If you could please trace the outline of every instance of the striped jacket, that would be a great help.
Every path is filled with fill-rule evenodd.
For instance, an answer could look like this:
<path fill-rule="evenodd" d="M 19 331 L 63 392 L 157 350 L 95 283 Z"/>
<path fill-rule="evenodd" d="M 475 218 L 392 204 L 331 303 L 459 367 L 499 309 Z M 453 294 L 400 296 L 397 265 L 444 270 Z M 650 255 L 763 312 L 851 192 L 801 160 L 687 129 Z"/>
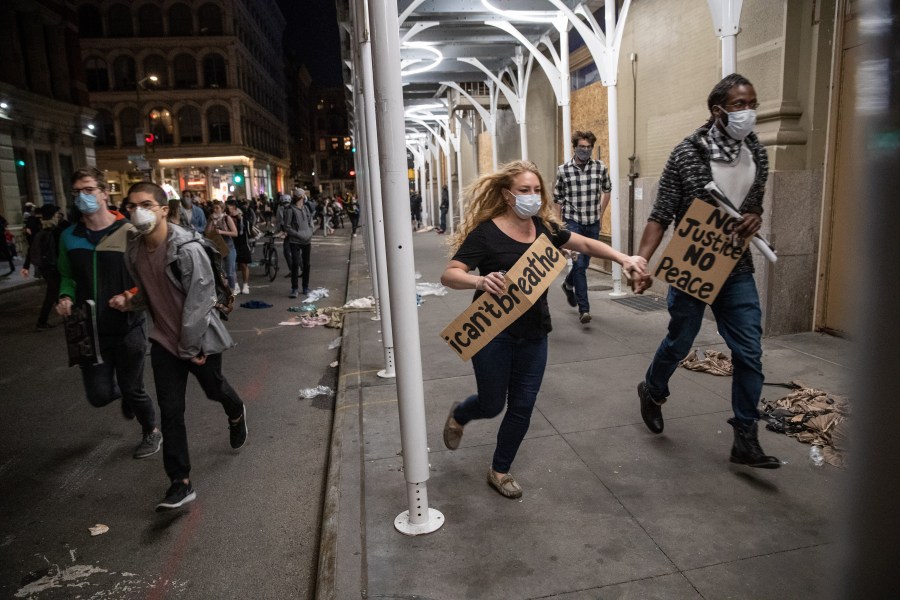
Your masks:
<path fill-rule="evenodd" d="M 713 178 L 710 163 L 710 152 L 707 140 L 710 122 L 695 131 L 676 146 L 669 157 L 659 182 L 659 191 L 648 220 L 657 222 L 665 229 L 674 221 L 678 224 L 695 197 L 715 206 L 715 201 L 704 188 Z M 763 211 L 763 197 L 768 174 L 768 161 L 766 151 L 754 133 L 750 133 L 745 140 L 757 167 L 755 180 L 742 204 L 732 199 L 742 213 L 755 213 L 761 215 Z M 731 274 L 754 271 L 751 253 L 747 252 L 742 255 Z"/>

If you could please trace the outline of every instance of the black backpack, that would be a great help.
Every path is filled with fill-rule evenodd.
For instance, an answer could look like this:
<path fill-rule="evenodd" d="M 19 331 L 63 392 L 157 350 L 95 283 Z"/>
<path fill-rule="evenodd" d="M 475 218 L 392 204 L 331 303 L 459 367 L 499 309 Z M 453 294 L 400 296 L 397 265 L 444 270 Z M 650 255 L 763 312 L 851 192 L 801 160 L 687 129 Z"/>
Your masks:
<path fill-rule="evenodd" d="M 53 228 L 42 228 L 35 236 L 29 248 L 29 259 L 32 264 L 42 269 L 46 269 L 55 268 L 57 264 L 57 253 L 56 240 Z"/>
<path fill-rule="evenodd" d="M 195 242 L 201 244 L 206 253 L 212 268 L 216 295 L 216 302 L 215 307 L 222 319 L 227 320 L 234 307 L 235 296 L 234 292 L 229 286 L 227 277 L 222 268 L 222 257 L 213 245 L 204 238 L 196 238 L 178 246 L 178 250 L 185 244 Z M 171 264 L 173 273 L 178 280 L 181 281 L 181 273 L 177 261 Z"/>

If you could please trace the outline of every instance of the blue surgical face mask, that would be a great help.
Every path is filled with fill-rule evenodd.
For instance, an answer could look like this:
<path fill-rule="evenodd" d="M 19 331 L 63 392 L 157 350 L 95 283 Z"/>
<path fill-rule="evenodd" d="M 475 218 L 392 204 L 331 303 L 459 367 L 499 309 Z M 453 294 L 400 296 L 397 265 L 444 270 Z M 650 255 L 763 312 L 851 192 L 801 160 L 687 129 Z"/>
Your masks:
<path fill-rule="evenodd" d="M 541 209 L 542 199 L 541 194 L 532 194 L 528 195 L 514 195 L 515 199 L 515 203 L 512 208 L 515 213 L 519 218 L 526 219 L 537 215 Z"/>
<path fill-rule="evenodd" d="M 84 214 L 95 214 L 99 209 L 99 203 L 95 196 L 81 192 L 75 200 L 75 204 L 79 211 Z"/>

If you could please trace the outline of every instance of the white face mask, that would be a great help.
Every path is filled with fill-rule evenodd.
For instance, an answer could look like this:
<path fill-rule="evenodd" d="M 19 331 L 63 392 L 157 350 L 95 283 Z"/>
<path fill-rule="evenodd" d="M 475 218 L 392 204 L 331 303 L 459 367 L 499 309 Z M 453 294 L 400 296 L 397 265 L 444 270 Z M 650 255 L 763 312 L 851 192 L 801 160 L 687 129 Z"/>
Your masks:
<path fill-rule="evenodd" d="M 132 213 L 131 218 L 131 223 L 141 235 L 147 235 L 154 229 L 157 223 L 157 217 L 155 211 L 141 207 L 137 207 Z"/>
<path fill-rule="evenodd" d="M 754 129 L 756 122 L 756 111 L 752 109 L 743 110 L 727 113 L 728 123 L 724 128 L 725 133 L 730 137 L 735 140 L 743 141 Z"/>
<path fill-rule="evenodd" d="M 526 219 L 536 216 L 539 212 L 541 207 L 542 199 L 540 194 L 520 195 L 512 194 L 515 198 L 515 203 L 512 208 L 515 213 L 519 218 Z"/>

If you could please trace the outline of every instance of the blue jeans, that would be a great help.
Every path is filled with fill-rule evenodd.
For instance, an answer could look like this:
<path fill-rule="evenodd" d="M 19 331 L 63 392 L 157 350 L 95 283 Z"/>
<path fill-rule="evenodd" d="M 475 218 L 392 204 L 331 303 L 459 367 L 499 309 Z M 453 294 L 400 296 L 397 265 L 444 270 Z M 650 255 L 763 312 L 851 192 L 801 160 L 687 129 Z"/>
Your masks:
<path fill-rule="evenodd" d="M 590 308 L 588 298 L 587 289 L 586 270 L 590 262 L 591 257 L 582 253 L 574 262 L 572 267 L 564 282 L 568 286 L 574 288 L 575 297 L 578 305 L 579 313 L 588 313 Z M 600 221 L 588 225 L 580 224 L 568 219 L 566 221 L 566 227 L 570 232 L 579 234 L 590 239 L 599 239 L 600 227 Z"/>
<path fill-rule="evenodd" d="M 761 310 L 754 279 L 751 273 L 741 273 L 728 278 L 711 307 L 715 316 L 719 332 L 732 352 L 733 371 L 732 384 L 732 406 L 735 417 L 740 422 L 748 424 L 758 420 L 758 405 L 764 380 L 761 361 Z M 660 399 L 669 396 L 668 382 L 680 362 L 689 352 L 702 323 L 706 304 L 670 286 L 667 300 L 670 317 L 667 337 L 661 342 L 646 374 L 646 382 L 653 397 Z"/>
<path fill-rule="evenodd" d="M 454 419 L 462 426 L 472 420 L 497 417 L 507 407 L 497 435 L 497 446 L 493 456 L 492 469 L 500 474 L 508 472 L 520 445 L 529 427 L 531 415 L 541 384 L 547 361 L 547 336 L 537 340 L 518 339 L 503 331 L 471 358 L 477 385 L 477 394 L 470 396 L 454 410 Z"/>

